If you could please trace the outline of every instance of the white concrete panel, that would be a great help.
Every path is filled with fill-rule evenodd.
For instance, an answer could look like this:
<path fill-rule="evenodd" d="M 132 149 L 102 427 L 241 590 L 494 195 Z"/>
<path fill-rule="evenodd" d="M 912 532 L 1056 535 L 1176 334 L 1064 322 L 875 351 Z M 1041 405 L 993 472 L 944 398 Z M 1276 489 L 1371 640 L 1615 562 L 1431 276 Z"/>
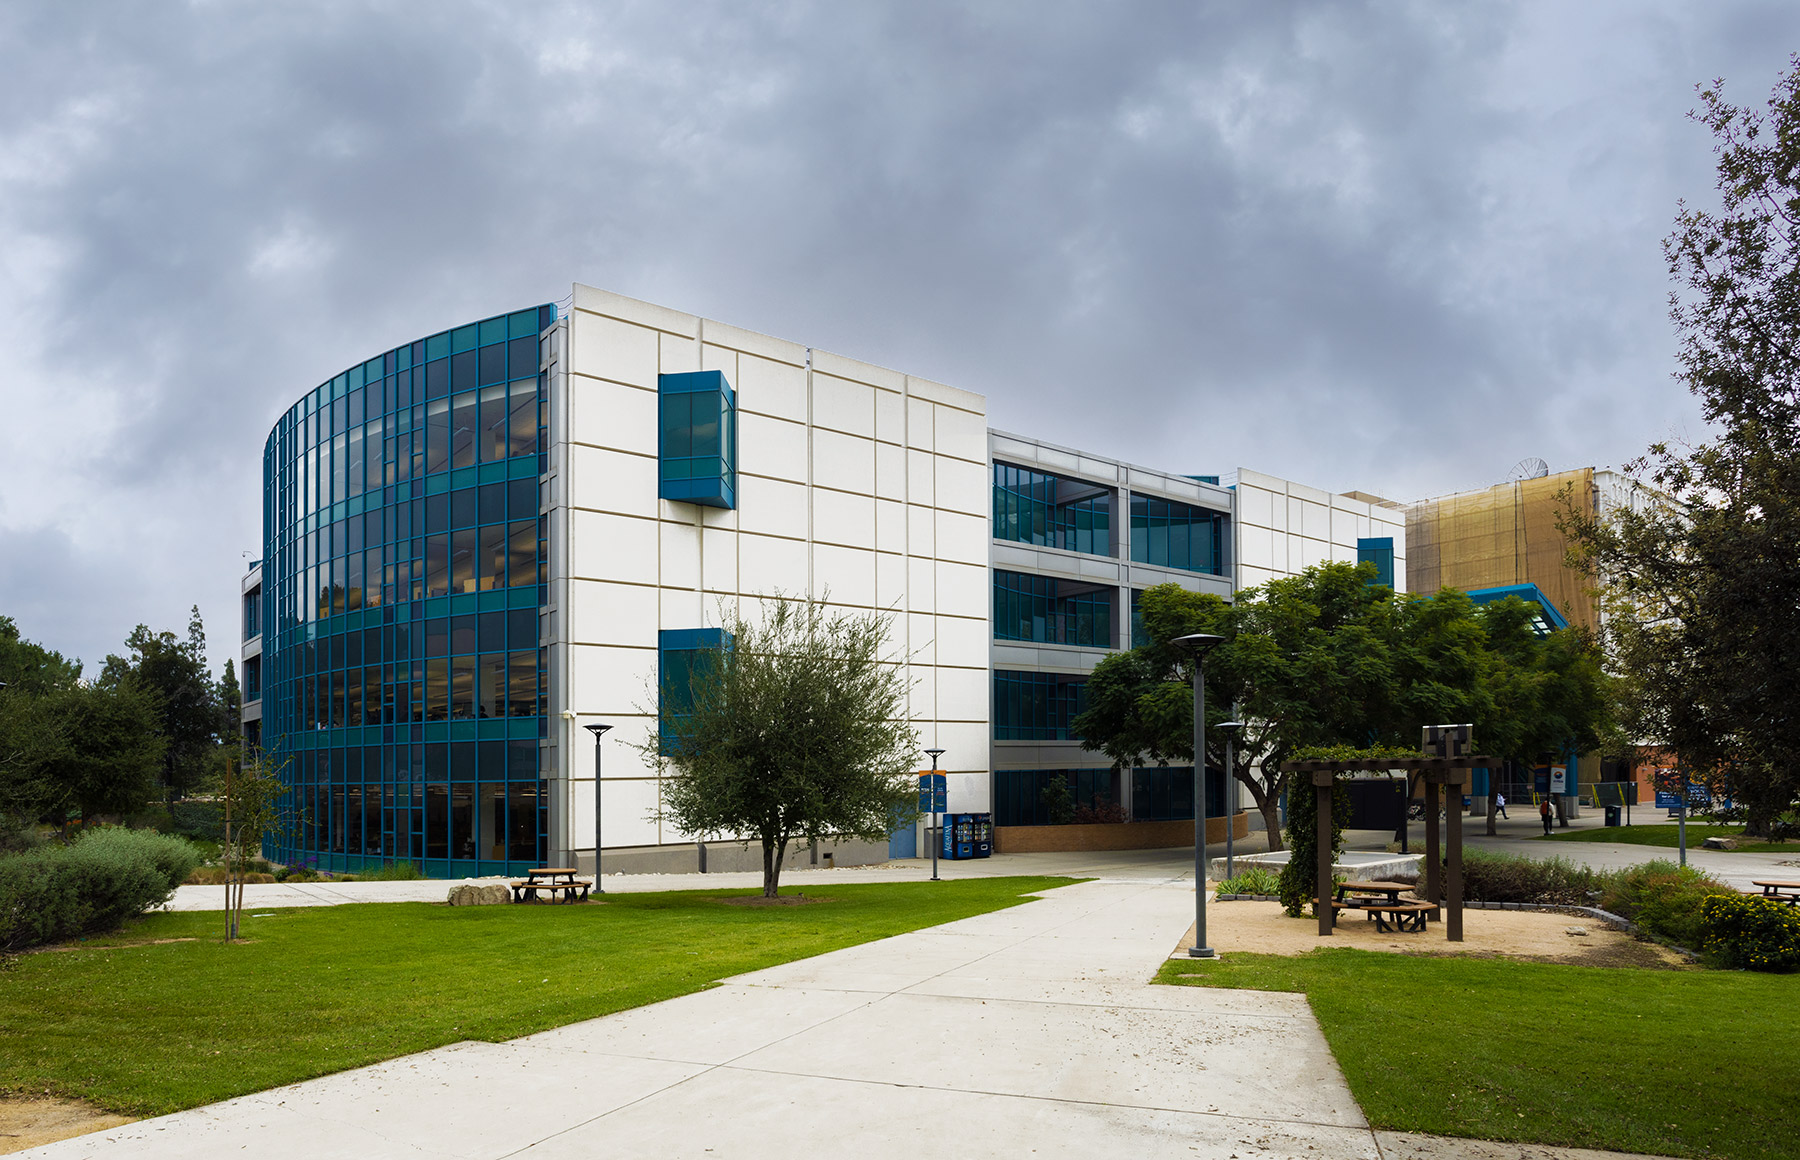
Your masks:
<path fill-rule="evenodd" d="M 877 389 L 875 393 L 875 434 L 877 439 L 896 444 L 905 444 L 905 396 L 893 391 Z"/>
<path fill-rule="evenodd" d="M 728 383 L 735 387 L 738 376 L 738 356 L 735 350 L 703 342 L 701 350 L 701 370 L 714 370 L 722 372 Z"/>
<path fill-rule="evenodd" d="M 908 473 L 907 486 L 907 498 L 911 503 L 931 505 L 935 503 L 935 457 L 923 451 L 911 450 L 907 454 Z"/>
<path fill-rule="evenodd" d="M 967 565 L 939 561 L 936 568 L 937 586 L 937 611 L 947 615 L 979 618 L 985 622 L 990 618 L 991 596 L 989 575 L 985 566 L 980 564 Z"/>
<path fill-rule="evenodd" d="M 905 556 L 882 552 L 875 556 L 876 578 L 876 604 L 884 611 L 898 612 L 907 608 L 906 595 L 907 562 Z"/>
<path fill-rule="evenodd" d="M 658 369 L 658 333 L 654 330 L 583 311 L 576 311 L 570 320 L 573 333 L 571 371 L 652 389 L 656 388 Z"/>
<path fill-rule="evenodd" d="M 935 555 L 936 534 L 935 536 L 936 514 L 932 508 L 909 505 L 907 509 L 909 526 L 909 551 L 916 556 L 930 556 Z"/>
<path fill-rule="evenodd" d="M 806 502 L 807 491 L 803 484 L 769 479 L 740 473 L 738 480 L 738 526 L 742 531 L 804 539 L 807 533 Z"/>
<path fill-rule="evenodd" d="M 990 677 L 987 669 L 971 669 L 940 667 L 935 670 L 939 692 L 938 711 L 943 719 L 967 721 L 972 720 L 987 721 L 990 701 Z"/>
<path fill-rule="evenodd" d="M 630 779 L 614 779 L 611 764 L 607 763 L 603 771 L 603 805 L 601 838 L 606 847 L 658 844 L 661 840 L 659 827 L 653 815 L 658 801 L 658 787 L 654 780 Z M 585 833 L 592 835 L 591 814 Z M 591 836 L 586 844 L 591 846 Z"/>
<path fill-rule="evenodd" d="M 1277 574 L 1272 569 L 1256 567 L 1246 567 L 1241 570 L 1240 577 L 1240 586 L 1245 589 L 1262 585 L 1275 578 Z"/>
<path fill-rule="evenodd" d="M 570 558 L 572 575 L 580 578 L 652 584 L 657 583 L 657 523 L 651 520 L 576 510 L 570 512 Z"/>
<path fill-rule="evenodd" d="M 876 538 L 875 501 L 866 495 L 856 495 L 824 489 L 813 489 L 813 533 L 815 541 L 859 549 L 874 550 Z"/>
<path fill-rule="evenodd" d="M 1290 528 L 1289 511 L 1289 502 L 1283 493 L 1276 492 L 1271 495 L 1270 516 L 1270 528 L 1279 533 L 1284 533 Z"/>
<path fill-rule="evenodd" d="M 1331 502 L 1331 495 L 1323 490 L 1290 481 L 1287 485 L 1287 489 L 1290 496 L 1299 498 L 1316 504 L 1327 505 Z"/>
<path fill-rule="evenodd" d="M 935 721 L 937 715 L 936 702 L 937 674 L 939 670 L 931 666 L 914 664 L 911 671 L 913 682 L 909 697 L 909 720 Z M 929 738 L 923 739 L 925 744 L 930 745 Z"/>
<path fill-rule="evenodd" d="M 875 389 L 865 384 L 819 373 L 815 370 L 813 381 L 813 401 L 812 420 L 815 426 L 827 428 L 864 438 L 875 438 Z"/>
<path fill-rule="evenodd" d="M 813 481 L 815 485 L 864 494 L 872 494 L 874 482 L 874 457 L 876 445 L 870 440 L 815 428 L 813 432 Z"/>
<path fill-rule="evenodd" d="M 1263 488 L 1246 486 L 1241 480 L 1237 489 L 1238 505 L 1237 515 L 1240 525 L 1256 525 L 1266 528 L 1271 526 L 1271 515 L 1274 497 Z"/>
<path fill-rule="evenodd" d="M 991 634 L 987 619 L 963 619 L 939 614 L 935 619 L 937 648 L 936 663 L 986 670 Z"/>
<path fill-rule="evenodd" d="M 907 559 L 909 596 L 910 611 L 929 613 L 936 610 L 936 565 L 932 560 L 915 555 Z"/>
<path fill-rule="evenodd" d="M 570 441 L 653 456 L 657 456 L 657 393 L 653 390 L 579 377 L 570 378 L 570 412 L 568 433 Z"/>
<path fill-rule="evenodd" d="M 570 583 L 568 619 L 572 641 L 648 647 L 656 647 L 659 609 L 656 589 L 652 587 L 572 579 Z"/>
<path fill-rule="evenodd" d="M 878 443 L 875 447 L 876 466 L 875 477 L 875 494 L 883 499 L 902 500 L 906 498 L 906 452 L 900 447 L 885 443 Z"/>
<path fill-rule="evenodd" d="M 734 592 L 738 589 L 737 549 L 738 533 L 729 529 L 707 527 L 702 530 L 702 587 L 708 592 Z"/>
<path fill-rule="evenodd" d="M 876 606 L 874 552 L 817 544 L 814 549 L 814 587 L 816 594 L 828 594 L 832 603 L 871 608 Z"/>
<path fill-rule="evenodd" d="M 716 618 L 712 616 L 711 597 L 696 590 L 664 588 L 659 590 L 659 624 L 664 627 L 675 628 L 709 627 Z"/>
<path fill-rule="evenodd" d="M 1331 533 L 1329 507 L 1312 501 L 1300 500 L 1301 516 L 1298 532 L 1306 537 L 1321 540 L 1329 540 Z"/>
<path fill-rule="evenodd" d="M 664 522 L 660 524 L 659 546 L 661 565 L 660 582 L 664 587 L 681 588 L 698 588 L 700 582 L 699 529 L 691 525 Z"/>
<path fill-rule="evenodd" d="M 740 412 L 750 411 L 803 423 L 806 419 L 806 376 L 803 368 L 744 354 L 738 358 L 738 379 L 733 380 Z"/>
<path fill-rule="evenodd" d="M 939 456 L 934 462 L 936 505 L 941 508 L 979 517 L 985 522 L 992 509 L 992 491 L 986 464 Z"/>
<path fill-rule="evenodd" d="M 986 423 L 984 415 L 942 406 L 935 408 L 935 451 L 940 455 L 949 455 L 981 463 L 986 462 Z"/>
<path fill-rule="evenodd" d="M 904 388 L 906 377 L 899 372 L 872 364 L 862 362 L 828 351 L 815 349 L 813 356 L 814 372 L 823 372 L 838 377 L 874 385 L 898 392 Z"/>
<path fill-rule="evenodd" d="M 570 646 L 571 674 L 569 704 L 601 713 L 625 711 L 646 705 L 657 660 L 656 648 L 627 648 L 608 645 L 575 644 Z"/>
<path fill-rule="evenodd" d="M 1240 524 L 1238 530 L 1239 568 L 1254 567 L 1273 568 L 1274 533 L 1265 527 L 1254 526 L 1249 524 Z"/>
<path fill-rule="evenodd" d="M 904 504 L 885 499 L 875 501 L 875 543 L 877 548 L 884 552 L 905 553 L 907 549 L 906 508 Z"/>
<path fill-rule="evenodd" d="M 700 343 L 696 340 L 665 333 L 659 336 L 661 373 L 667 374 L 700 371 Z"/>
<path fill-rule="evenodd" d="M 915 665 L 934 665 L 936 661 L 936 620 L 932 615 L 915 611 L 907 615 L 907 645 Z M 917 597 L 919 589 L 915 588 L 912 593 Z"/>
<path fill-rule="evenodd" d="M 576 311 L 591 311 L 645 326 L 691 337 L 697 333 L 698 317 L 578 283 L 573 286 L 572 309 Z"/>
<path fill-rule="evenodd" d="M 979 563 L 984 566 L 987 559 L 988 528 L 987 521 L 979 517 L 941 510 L 936 513 L 936 556 L 941 559 L 965 563 Z"/>
<path fill-rule="evenodd" d="M 807 430 L 800 424 L 739 412 L 739 472 L 806 483 Z"/>
<path fill-rule="evenodd" d="M 1336 544 L 1354 549 L 1361 530 L 1366 535 L 1366 520 L 1359 521 L 1354 513 L 1334 509 L 1331 514 L 1332 540 Z M 1365 528 L 1359 529 L 1359 522 L 1364 524 Z"/>
<path fill-rule="evenodd" d="M 945 765 L 954 768 L 972 766 L 985 771 L 989 751 L 987 723 L 984 716 L 982 720 L 964 722 L 941 720 L 936 727 L 938 745 L 946 750 L 942 760 Z M 949 802 L 958 812 L 962 809 Z M 1102 765 L 1108 764 L 1102 759 L 1097 762 Z"/>
<path fill-rule="evenodd" d="M 740 584 L 742 592 L 749 594 L 772 594 L 778 591 L 797 595 L 805 593 L 808 578 L 807 545 L 800 541 L 740 533 L 739 552 Z"/>
<path fill-rule="evenodd" d="M 1307 538 L 1300 538 L 1290 541 L 1290 565 L 1296 573 L 1327 561 L 1327 546 L 1323 541 Z M 1299 559 L 1293 559 L 1296 553 Z"/>
<path fill-rule="evenodd" d="M 571 506 L 628 514 L 648 514 L 657 510 L 657 459 L 574 443 L 568 452 L 569 493 Z"/>
<path fill-rule="evenodd" d="M 923 399 L 978 414 L 985 414 L 986 400 L 984 396 L 945 385 L 931 380 L 908 375 L 907 388 L 910 394 Z"/>
<path fill-rule="evenodd" d="M 740 353 L 803 367 L 807 351 L 803 345 L 709 319 L 704 322 L 702 334 L 707 343 L 729 348 Z"/>
<path fill-rule="evenodd" d="M 946 805 L 951 813 L 991 813 L 991 779 L 985 771 L 978 773 L 951 773 L 946 779 Z M 965 736 L 964 729 L 958 727 L 948 735 L 950 741 L 962 741 Z"/>
<path fill-rule="evenodd" d="M 929 451 L 934 447 L 933 424 L 933 405 L 927 401 L 915 397 L 907 399 L 907 445 L 913 449 Z"/>

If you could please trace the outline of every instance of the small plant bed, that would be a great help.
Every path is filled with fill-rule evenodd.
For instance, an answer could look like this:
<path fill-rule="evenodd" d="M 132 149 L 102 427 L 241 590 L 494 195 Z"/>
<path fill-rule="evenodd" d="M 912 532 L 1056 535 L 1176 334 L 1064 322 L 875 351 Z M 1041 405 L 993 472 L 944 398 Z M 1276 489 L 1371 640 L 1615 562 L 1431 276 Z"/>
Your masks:
<path fill-rule="evenodd" d="M 222 943 L 217 913 L 162 913 L 145 916 L 115 936 L 84 939 L 66 953 L 21 955 L 5 962 L 0 997 L 0 1092 L 71 1096 L 124 1115 L 163 1114 L 465 1040 L 501 1041 L 705 989 L 733 975 L 1020 904 L 1031 894 L 1069 883 L 1065 878 L 997 878 L 834 886 L 831 905 L 760 907 L 720 905 L 723 898 L 761 892 L 608 893 L 606 906 L 446 906 L 423 903 L 361 904 L 248 913 L 243 921 L 244 942 Z"/>
<path fill-rule="evenodd" d="M 1534 840 L 1553 842 L 1592 842 L 1643 845 L 1674 849 L 1679 847 L 1680 827 L 1673 822 L 1563 831 L 1547 836 L 1535 836 Z M 1741 826 L 1689 822 L 1686 827 L 1688 849 L 1700 849 L 1706 838 L 1717 837 L 1741 839 L 1734 852 L 1763 853 L 1792 853 L 1800 857 L 1800 841 L 1773 842 L 1742 838 L 1743 831 Z"/>
<path fill-rule="evenodd" d="M 1435 958 L 1332 948 L 1297 956 L 1235 954 L 1213 962 L 1171 961 L 1157 977 L 1162 983 L 1304 993 L 1370 1125 L 1380 1129 L 1538 1144 L 1735 1160 L 1784 1160 L 1792 1155 L 1793 1044 L 1800 1033 L 1800 977 L 1743 973 L 1609 969 L 1486 958 Z"/>

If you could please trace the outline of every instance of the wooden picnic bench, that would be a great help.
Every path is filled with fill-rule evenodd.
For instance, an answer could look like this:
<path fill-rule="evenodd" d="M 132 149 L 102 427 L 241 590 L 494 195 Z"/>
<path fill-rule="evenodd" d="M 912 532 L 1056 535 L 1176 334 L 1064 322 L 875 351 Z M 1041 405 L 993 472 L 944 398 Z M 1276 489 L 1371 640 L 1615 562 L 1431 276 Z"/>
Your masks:
<path fill-rule="evenodd" d="M 1401 901 L 1401 894 L 1412 889 L 1412 884 L 1387 881 L 1347 881 L 1338 885 L 1334 910 L 1361 910 L 1376 923 L 1379 933 L 1424 931 L 1426 919 L 1436 915 L 1437 907 L 1422 901 Z"/>
<path fill-rule="evenodd" d="M 1753 880 L 1752 884 L 1761 890 L 1760 896 L 1791 905 L 1800 905 L 1800 880 Z"/>
<path fill-rule="evenodd" d="M 575 877 L 577 871 L 573 868 L 535 868 L 526 870 L 527 878 L 509 882 L 514 901 L 519 903 L 539 901 L 539 892 L 546 892 L 553 898 L 560 894 L 562 902 L 586 901 L 592 883 Z"/>

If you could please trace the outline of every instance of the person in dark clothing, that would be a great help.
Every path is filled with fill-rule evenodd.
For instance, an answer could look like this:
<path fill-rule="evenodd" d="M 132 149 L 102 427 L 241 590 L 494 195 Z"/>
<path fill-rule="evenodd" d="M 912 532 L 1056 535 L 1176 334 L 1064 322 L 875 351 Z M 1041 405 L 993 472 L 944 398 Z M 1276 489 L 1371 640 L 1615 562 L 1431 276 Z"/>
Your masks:
<path fill-rule="evenodd" d="M 1553 814 L 1549 799 L 1546 797 L 1540 804 L 1540 815 L 1545 835 L 1549 836 L 1552 832 Z"/>

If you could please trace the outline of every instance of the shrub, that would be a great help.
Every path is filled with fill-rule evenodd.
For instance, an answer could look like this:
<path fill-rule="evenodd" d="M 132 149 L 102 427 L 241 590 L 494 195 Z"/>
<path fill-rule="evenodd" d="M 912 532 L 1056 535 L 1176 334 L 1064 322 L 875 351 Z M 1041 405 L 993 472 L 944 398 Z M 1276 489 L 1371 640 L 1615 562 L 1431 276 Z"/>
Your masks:
<path fill-rule="evenodd" d="M 1737 890 L 1691 867 L 1683 867 L 1663 858 L 1615 872 L 1607 877 L 1600 906 L 1635 923 L 1649 937 L 1689 949 L 1702 946 L 1701 913 L 1703 900 L 1712 896 L 1738 897 Z"/>
<path fill-rule="evenodd" d="M 216 843 L 223 840 L 223 810 L 218 803 L 207 801 L 185 800 L 173 804 L 169 808 L 174 833 L 193 839 L 202 839 Z"/>
<path fill-rule="evenodd" d="M 1589 867 L 1574 864 L 1561 857 L 1540 860 L 1509 854 L 1466 849 L 1463 856 L 1463 894 L 1466 901 L 1580 905 L 1588 905 L 1605 880 Z"/>
<path fill-rule="evenodd" d="M 1040 791 L 1039 801 L 1048 825 L 1065 825 L 1074 822 L 1075 805 L 1065 779 L 1059 775 L 1049 780 Z"/>
<path fill-rule="evenodd" d="M 1102 800 L 1091 804 L 1084 804 L 1076 807 L 1073 813 L 1072 821 L 1076 824 L 1122 824 L 1129 820 L 1122 805 L 1114 802 Z"/>
<path fill-rule="evenodd" d="M 415 881 L 422 880 L 426 877 L 416 863 L 409 861 L 401 861 L 385 864 L 375 869 L 359 872 L 357 879 L 363 881 Z"/>
<path fill-rule="evenodd" d="M 1800 910 L 1775 900 L 1757 897 L 1718 894 L 1705 897 L 1701 902 L 1701 944 L 1722 966 L 1761 971 L 1786 971 L 1800 967 Z"/>
<path fill-rule="evenodd" d="M 1221 881 L 1216 889 L 1219 895 L 1232 894 L 1277 895 L 1280 889 L 1280 879 L 1278 874 L 1264 866 L 1252 866 L 1234 877 Z"/>
<path fill-rule="evenodd" d="M 198 855 L 186 841 L 152 832 L 109 828 L 85 832 L 71 847 L 51 846 L 23 854 L 0 857 L 0 950 L 17 950 L 117 927 L 128 918 L 164 902 L 198 864 Z"/>
<path fill-rule="evenodd" d="M 1290 857 L 1281 872 L 1277 891 L 1286 914 L 1298 918 L 1309 903 L 1316 903 L 1317 812 L 1314 786 L 1296 780 L 1295 788 L 1291 790 L 1287 835 Z M 1340 777 L 1332 786 L 1332 833 L 1328 836 L 1334 860 L 1343 847 L 1343 831 L 1349 820 L 1351 808 L 1348 790 Z"/>

